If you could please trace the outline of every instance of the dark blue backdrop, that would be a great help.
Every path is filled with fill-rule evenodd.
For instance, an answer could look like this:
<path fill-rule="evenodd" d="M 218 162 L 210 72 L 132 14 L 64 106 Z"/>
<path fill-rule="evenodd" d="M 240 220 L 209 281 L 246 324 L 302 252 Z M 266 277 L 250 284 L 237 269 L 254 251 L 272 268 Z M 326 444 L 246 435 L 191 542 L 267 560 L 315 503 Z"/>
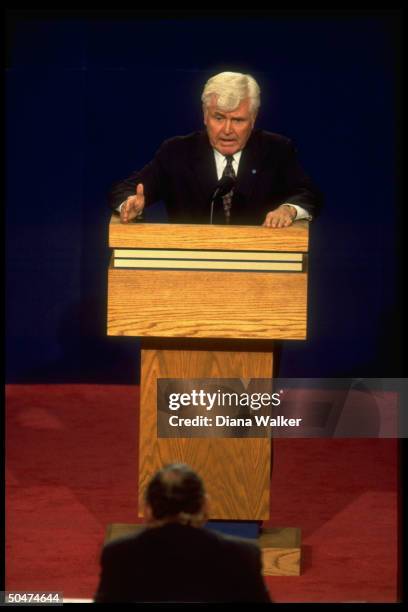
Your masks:
<path fill-rule="evenodd" d="M 135 382 L 138 370 L 138 345 L 134 339 L 105 337 L 108 208 L 105 199 L 112 182 L 147 163 L 163 139 L 199 129 L 202 124 L 200 97 L 206 78 L 223 69 L 251 72 L 260 82 L 263 100 L 257 126 L 284 134 L 296 141 L 303 164 L 325 195 L 325 211 L 312 227 L 310 267 L 310 312 L 309 341 L 284 343 L 281 376 L 399 376 L 398 237 L 396 120 L 399 32 L 394 16 L 382 12 L 372 15 L 315 17 L 272 15 L 231 18 L 220 16 L 115 19 L 15 18 L 9 23 L 7 213 L 7 381 L 12 382 Z"/>

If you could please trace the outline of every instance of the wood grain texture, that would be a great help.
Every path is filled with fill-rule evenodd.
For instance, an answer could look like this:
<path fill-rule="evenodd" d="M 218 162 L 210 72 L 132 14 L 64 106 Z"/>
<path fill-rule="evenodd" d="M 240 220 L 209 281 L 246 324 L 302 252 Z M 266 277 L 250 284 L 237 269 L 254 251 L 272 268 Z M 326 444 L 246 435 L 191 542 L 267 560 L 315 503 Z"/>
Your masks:
<path fill-rule="evenodd" d="M 275 528 L 271 529 L 263 529 L 261 534 L 258 539 L 258 543 L 262 550 L 263 574 L 267 576 L 298 576 L 301 572 L 301 530 L 298 528 Z"/>
<path fill-rule="evenodd" d="M 304 220 L 298 221 L 288 228 L 273 229 L 260 226 L 238 226 L 186 224 L 166 224 L 132 223 L 124 224 L 120 223 L 119 216 L 113 214 L 109 227 L 109 247 L 114 248 L 168 248 L 199 249 L 254 250 L 308 252 L 309 222 Z"/>
<path fill-rule="evenodd" d="M 157 438 L 157 378 L 270 378 L 272 374 L 273 352 L 210 351 L 206 342 L 206 350 L 158 350 L 144 349 L 142 342 L 139 468 L 139 500 L 143 497 L 146 485 L 153 474 L 166 463 L 181 462 L 189 464 L 203 477 L 211 501 L 210 512 L 211 519 L 260 520 L 269 518 L 269 498 L 271 455 L 271 440 L 264 438 L 251 439 L 213 438 L 171 439 Z M 138 513 L 142 517 L 142 508 Z"/>
<path fill-rule="evenodd" d="M 264 548 L 262 551 L 263 575 L 268 576 L 299 576 L 301 572 L 300 568 L 301 560 L 301 550 L 296 548 L 292 549 L 282 548 Z"/>
<path fill-rule="evenodd" d="M 110 268 L 108 274 L 108 334 L 129 336 L 264 339 L 305 339 L 307 319 L 307 273 L 278 272 L 274 273 L 251 272 L 187 271 L 165 270 L 131 270 Z"/>

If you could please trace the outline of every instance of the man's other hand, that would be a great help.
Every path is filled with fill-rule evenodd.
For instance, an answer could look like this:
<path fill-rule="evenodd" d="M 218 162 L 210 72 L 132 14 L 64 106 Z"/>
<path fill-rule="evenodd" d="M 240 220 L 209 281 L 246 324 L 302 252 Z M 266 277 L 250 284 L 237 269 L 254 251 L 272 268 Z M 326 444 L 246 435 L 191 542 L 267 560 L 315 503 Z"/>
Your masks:
<path fill-rule="evenodd" d="M 140 215 L 143 210 L 145 205 L 145 201 L 144 190 L 143 184 L 139 183 L 136 188 L 136 195 L 132 196 L 129 196 L 122 206 L 120 212 L 120 221 L 123 223 L 127 223 L 135 218 Z"/>
<path fill-rule="evenodd" d="M 291 225 L 295 219 L 297 215 L 296 209 L 292 206 L 288 204 L 282 204 L 276 209 L 268 213 L 265 218 L 263 225 L 265 227 L 280 228 L 287 227 Z"/>

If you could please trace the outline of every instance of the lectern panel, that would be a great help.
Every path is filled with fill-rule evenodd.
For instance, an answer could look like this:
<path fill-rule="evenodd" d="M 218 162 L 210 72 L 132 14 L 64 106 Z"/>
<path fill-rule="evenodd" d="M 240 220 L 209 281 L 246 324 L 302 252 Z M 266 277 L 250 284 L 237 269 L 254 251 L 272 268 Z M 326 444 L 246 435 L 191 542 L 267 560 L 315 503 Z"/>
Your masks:
<path fill-rule="evenodd" d="M 152 337 L 229 338 L 252 339 L 306 339 L 307 302 L 307 272 L 253 272 L 202 270 L 134 270 L 110 268 L 109 274 L 108 317 L 108 335 Z"/>

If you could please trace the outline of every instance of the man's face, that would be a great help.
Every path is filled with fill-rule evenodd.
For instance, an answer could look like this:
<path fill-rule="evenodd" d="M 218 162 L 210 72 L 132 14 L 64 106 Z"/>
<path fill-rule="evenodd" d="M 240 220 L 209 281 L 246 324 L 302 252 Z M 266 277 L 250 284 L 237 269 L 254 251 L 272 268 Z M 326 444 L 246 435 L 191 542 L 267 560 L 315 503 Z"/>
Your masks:
<path fill-rule="evenodd" d="M 204 109 L 204 122 L 211 145 L 223 155 L 232 155 L 244 148 L 252 131 L 255 121 L 256 116 L 250 112 L 250 103 L 249 99 L 243 100 L 235 110 L 228 112 L 218 109 L 215 98 L 212 103 Z"/>

